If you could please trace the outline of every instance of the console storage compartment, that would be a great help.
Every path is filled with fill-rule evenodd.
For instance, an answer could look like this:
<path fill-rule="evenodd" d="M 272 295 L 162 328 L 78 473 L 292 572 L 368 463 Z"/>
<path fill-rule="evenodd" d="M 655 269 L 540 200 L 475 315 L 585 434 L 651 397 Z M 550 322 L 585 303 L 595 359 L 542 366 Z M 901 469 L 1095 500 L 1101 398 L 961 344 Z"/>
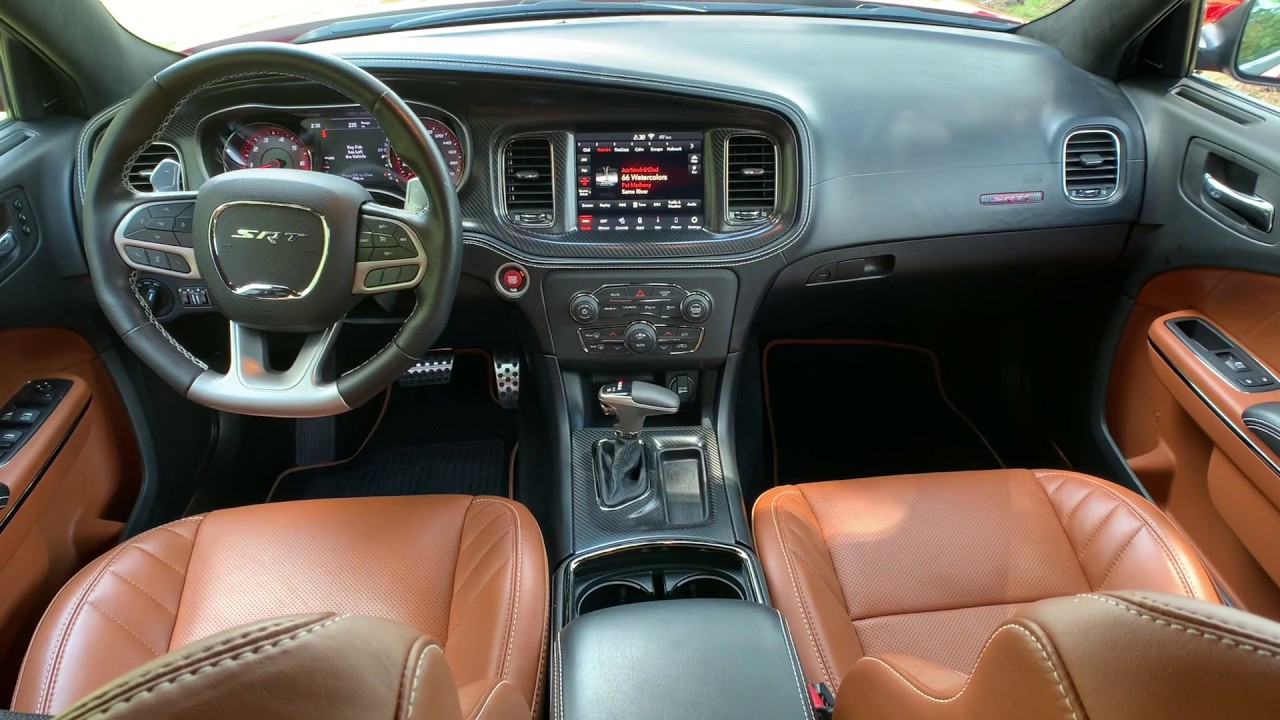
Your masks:
<path fill-rule="evenodd" d="M 554 718 L 609 718 L 613 720 L 651 720 L 655 718 L 698 718 L 702 720 L 740 720 L 744 718 L 769 718 L 773 720 L 812 720 L 813 715 L 799 662 L 784 622 L 776 610 L 757 603 L 723 599 L 696 599 L 644 603 L 608 608 L 580 616 L 559 632 L 553 656 L 552 703 Z"/>

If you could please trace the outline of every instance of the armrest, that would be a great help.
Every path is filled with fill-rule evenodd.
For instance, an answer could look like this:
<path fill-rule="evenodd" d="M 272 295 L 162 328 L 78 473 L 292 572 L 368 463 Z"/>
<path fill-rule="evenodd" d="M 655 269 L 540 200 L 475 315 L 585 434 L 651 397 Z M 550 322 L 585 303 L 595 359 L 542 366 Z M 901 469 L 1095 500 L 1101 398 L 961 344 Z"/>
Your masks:
<path fill-rule="evenodd" d="M 1244 424 L 1273 452 L 1280 456 L 1280 402 L 1269 402 L 1252 406 L 1245 411 L 1243 417 Z"/>
<path fill-rule="evenodd" d="M 555 657 L 552 700 L 556 718 L 610 718 L 614 720 L 650 720 L 663 717 L 716 719 L 769 718 L 776 720 L 812 720 L 812 712 L 798 659 L 780 614 L 770 607 L 745 601 L 698 599 L 648 602 L 600 610 L 577 618 L 561 632 Z"/>
<path fill-rule="evenodd" d="M 50 413 L 6 462 L 0 466 L 0 484 L 8 489 L 9 501 L 6 507 L 0 507 L 0 530 L 6 524 L 9 514 L 14 512 L 57 455 L 78 424 L 90 402 L 91 394 L 87 383 L 76 376 L 56 373 L 45 373 L 41 377 L 71 381 L 71 386 Z M 8 398 L 0 396 L 0 405 Z"/>

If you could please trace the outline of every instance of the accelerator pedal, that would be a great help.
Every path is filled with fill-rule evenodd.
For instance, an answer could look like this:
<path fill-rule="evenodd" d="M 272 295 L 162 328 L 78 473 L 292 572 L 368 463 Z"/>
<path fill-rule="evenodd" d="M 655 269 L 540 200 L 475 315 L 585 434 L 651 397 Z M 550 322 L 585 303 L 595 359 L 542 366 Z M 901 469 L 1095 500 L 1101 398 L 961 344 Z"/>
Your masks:
<path fill-rule="evenodd" d="M 494 375 L 496 386 L 496 394 L 499 405 L 505 409 L 517 409 L 519 402 L 520 380 L 520 358 L 519 354 L 506 351 L 494 351 L 493 356 Z"/>
<path fill-rule="evenodd" d="M 455 353 L 451 350 L 444 349 L 430 351 L 399 378 L 398 383 L 401 387 L 416 387 L 447 384 L 451 381 L 453 372 Z"/>

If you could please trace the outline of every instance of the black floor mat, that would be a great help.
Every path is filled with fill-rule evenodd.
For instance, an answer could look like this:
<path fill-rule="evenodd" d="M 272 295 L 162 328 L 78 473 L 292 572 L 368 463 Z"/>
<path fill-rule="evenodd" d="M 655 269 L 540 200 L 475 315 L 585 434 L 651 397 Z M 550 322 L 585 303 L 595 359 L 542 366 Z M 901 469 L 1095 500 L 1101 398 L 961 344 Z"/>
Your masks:
<path fill-rule="evenodd" d="M 415 388 L 393 387 L 384 416 L 366 447 L 354 459 L 330 466 L 296 470 L 281 477 L 270 499 L 274 501 L 336 497 L 456 493 L 508 496 L 511 453 L 518 438 L 518 413 L 499 407 L 489 393 L 489 361 L 483 355 L 459 354 L 455 360 L 453 379 L 450 384 Z"/>
<path fill-rule="evenodd" d="M 874 344 L 779 344 L 767 348 L 765 378 L 768 393 L 777 484 L 910 473 L 996 468 L 1001 464 L 974 428 L 948 404 L 939 387 L 934 362 L 929 354 L 905 347 Z"/>
<path fill-rule="evenodd" d="M 283 476 L 272 498 L 277 501 L 321 498 L 454 493 L 461 494 L 506 496 L 508 492 L 508 455 L 504 442 L 498 438 L 466 442 L 444 443 L 365 451 L 359 458 L 334 467 L 302 470 Z"/>

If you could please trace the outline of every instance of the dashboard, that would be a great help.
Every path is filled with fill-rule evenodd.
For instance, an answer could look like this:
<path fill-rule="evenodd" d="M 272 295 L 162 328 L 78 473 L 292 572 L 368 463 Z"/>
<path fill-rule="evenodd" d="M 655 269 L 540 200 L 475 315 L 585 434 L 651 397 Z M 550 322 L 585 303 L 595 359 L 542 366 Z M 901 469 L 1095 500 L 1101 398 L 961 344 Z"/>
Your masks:
<path fill-rule="evenodd" d="M 416 110 L 449 164 L 464 222 L 464 273 L 479 279 L 529 317 L 535 348 L 564 360 L 599 368 L 630 358 L 665 367 L 710 366 L 744 347 L 765 295 L 794 291 L 807 316 L 833 312 L 831 289 L 859 280 L 937 276 L 1101 262 L 1118 255 L 1141 208 L 1147 154 L 1138 114 L 1119 88 L 1070 64 L 1057 49 L 1011 34 L 898 23 L 793 17 L 708 14 L 704 16 L 624 16 L 405 31 L 313 43 L 374 73 Z M 379 202 L 395 203 L 415 170 L 402 163 L 370 117 L 327 87 L 284 76 L 239 78 L 207 88 L 178 110 L 160 141 L 171 147 L 191 189 L 218 173 L 253 167 L 289 167 L 341 175 L 366 186 Z M 1073 174 L 1073 153 L 1101 151 L 1112 172 L 1104 188 L 1079 187 L 1095 173 Z"/>

